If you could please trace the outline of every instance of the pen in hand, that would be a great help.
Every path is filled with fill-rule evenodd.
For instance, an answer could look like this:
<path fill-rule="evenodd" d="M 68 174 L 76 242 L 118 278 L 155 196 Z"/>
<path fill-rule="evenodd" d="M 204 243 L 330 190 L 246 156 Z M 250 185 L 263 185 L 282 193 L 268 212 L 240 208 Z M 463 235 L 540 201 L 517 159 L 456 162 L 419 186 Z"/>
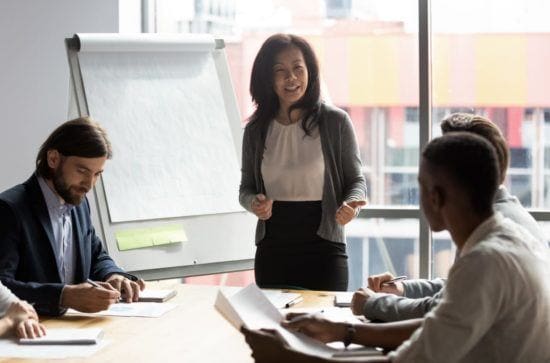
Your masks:
<path fill-rule="evenodd" d="M 101 286 L 92 280 L 88 278 L 87 280 L 86 278 L 86 282 L 90 284 L 94 287 L 99 288 L 101 288 Z"/>
<path fill-rule="evenodd" d="M 405 280 L 407 279 L 407 276 L 398 276 L 388 281 L 386 281 L 381 284 L 382 286 L 386 286 L 395 284 L 395 282 Z"/>

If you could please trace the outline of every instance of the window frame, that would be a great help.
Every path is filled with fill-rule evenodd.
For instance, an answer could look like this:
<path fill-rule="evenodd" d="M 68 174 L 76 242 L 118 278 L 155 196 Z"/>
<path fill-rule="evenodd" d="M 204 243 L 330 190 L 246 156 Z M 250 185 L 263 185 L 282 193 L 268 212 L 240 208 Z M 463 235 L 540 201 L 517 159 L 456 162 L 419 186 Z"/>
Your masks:
<path fill-rule="evenodd" d="M 419 136 L 419 160 L 424 147 L 432 138 L 432 55 L 431 42 L 432 38 L 431 25 L 431 0 L 418 0 L 418 15 L 419 19 L 418 26 L 419 72 Z M 390 219 L 413 218 L 419 220 L 419 278 L 432 278 L 431 265 L 433 261 L 432 250 L 433 244 L 432 235 L 428 224 L 420 211 L 420 207 L 408 206 L 386 206 L 366 206 L 361 211 L 358 218 L 383 218 Z M 155 32 L 157 28 L 155 8 L 156 0 L 141 0 L 142 18 L 142 33 Z M 527 209 L 538 222 L 550 221 L 550 210 L 534 209 Z M 544 176 L 550 175 L 543 170 Z"/>

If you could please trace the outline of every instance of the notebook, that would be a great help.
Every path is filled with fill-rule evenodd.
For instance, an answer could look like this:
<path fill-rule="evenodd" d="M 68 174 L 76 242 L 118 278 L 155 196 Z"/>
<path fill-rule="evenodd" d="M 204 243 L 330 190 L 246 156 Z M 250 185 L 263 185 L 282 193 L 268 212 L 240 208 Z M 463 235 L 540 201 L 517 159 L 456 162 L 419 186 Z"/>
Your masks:
<path fill-rule="evenodd" d="M 170 299 L 176 295 L 176 290 L 160 290 L 146 289 L 141 291 L 139 295 L 139 302 L 157 302 L 161 303 L 166 301 Z"/>
<path fill-rule="evenodd" d="M 350 307 L 354 292 L 341 292 L 336 294 L 334 298 L 334 305 L 338 307 Z"/>
<path fill-rule="evenodd" d="M 38 338 L 23 338 L 19 339 L 19 344 L 34 345 L 86 345 L 97 344 L 103 336 L 103 331 L 99 328 L 86 328 L 84 329 L 48 329 L 46 335 Z"/>

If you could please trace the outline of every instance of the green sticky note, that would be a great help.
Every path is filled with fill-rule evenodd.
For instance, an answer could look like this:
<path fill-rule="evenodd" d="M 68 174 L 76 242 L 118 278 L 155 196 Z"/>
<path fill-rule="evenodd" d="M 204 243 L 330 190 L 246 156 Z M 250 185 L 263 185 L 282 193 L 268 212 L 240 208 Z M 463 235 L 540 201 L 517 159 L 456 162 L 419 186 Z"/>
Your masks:
<path fill-rule="evenodd" d="M 169 244 L 187 242 L 187 237 L 184 228 L 179 225 L 168 225 L 164 226 L 116 231 L 115 236 L 117 241 L 118 249 L 122 251 Z"/>

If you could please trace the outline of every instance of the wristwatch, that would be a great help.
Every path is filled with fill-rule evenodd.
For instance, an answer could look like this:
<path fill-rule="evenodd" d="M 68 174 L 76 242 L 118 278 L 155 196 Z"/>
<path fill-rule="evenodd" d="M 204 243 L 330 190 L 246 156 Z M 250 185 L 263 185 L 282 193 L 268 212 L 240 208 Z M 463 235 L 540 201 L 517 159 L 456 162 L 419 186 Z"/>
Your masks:
<path fill-rule="evenodd" d="M 346 334 L 343 341 L 344 346 L 347 348 L 352 342 L 356 332 L 355 326 L 352 324 L 348 323 L 347 325 L 346 323 Z"/>

